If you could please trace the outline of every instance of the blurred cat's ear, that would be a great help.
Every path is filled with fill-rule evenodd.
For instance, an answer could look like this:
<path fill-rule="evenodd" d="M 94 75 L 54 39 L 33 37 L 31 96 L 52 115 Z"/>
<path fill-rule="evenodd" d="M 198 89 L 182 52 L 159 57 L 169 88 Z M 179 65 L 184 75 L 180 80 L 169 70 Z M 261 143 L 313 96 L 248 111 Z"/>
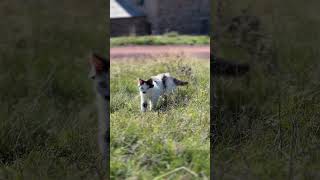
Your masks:
<path fill-rule="evenodd" d="M 139 78 L 138 81 L 138 85 L 142 85 L 144 82 L 145 81 Z"/>
<path fill-rule="evenodd" d="M 103 59 L 98 57 L 97 55 L 93 54 L 92 55 L 90 59 L 90 63 L 95 71 L 96 73 L 100 73 L 106 70 L 107 69 L 106 65 L 107 67 L 106 61 L 105 63 Z"/>
<path fill-rule="evenodd" d="M 89 59 L 89 60 L 91 67 L 91 71 L 89 75 L 90 78 L 94 79 L 96 75 L 98 75 L 104 72 L 109 72 L 109 67 L 107 59 L 100 56 L 95 53 L 91 53 Z"/>

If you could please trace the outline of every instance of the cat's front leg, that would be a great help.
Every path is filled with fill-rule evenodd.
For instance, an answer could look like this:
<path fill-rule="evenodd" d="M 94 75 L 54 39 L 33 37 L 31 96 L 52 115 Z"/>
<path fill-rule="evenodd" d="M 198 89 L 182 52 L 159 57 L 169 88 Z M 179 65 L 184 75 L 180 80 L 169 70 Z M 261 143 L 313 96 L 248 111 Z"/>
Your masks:
<path fill-rule="evenodd" d="M 148 104 L 147 101 L 143 100 L 141 100 L 141 112 L 146 112 Z"/>
<path fill-rule="evenodd" d="M 140 104 L 141 112 L 146 112 L 148 104 L 147 102 L 149 102 L 147 100 L 149 99 L 141 93 L 140 92 L 141 103 Z"/>

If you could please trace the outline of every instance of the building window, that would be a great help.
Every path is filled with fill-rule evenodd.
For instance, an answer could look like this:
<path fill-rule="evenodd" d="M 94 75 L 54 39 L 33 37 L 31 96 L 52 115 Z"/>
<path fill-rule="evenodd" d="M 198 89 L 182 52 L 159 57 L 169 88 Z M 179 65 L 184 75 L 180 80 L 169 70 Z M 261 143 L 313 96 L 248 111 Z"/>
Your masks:
<path fill-rule="evenodd" d="M 200 27 L 200 34 L 209 34 L 209 30 L 210 26 L 209 21 L 208 19 L 200 19 L 201 26 Z"/>
<path fill-rule="evenodd" d="M 138 0 L 138 4 L 139 6 L 143 6 L 144 4 L 144 0 Z"/>

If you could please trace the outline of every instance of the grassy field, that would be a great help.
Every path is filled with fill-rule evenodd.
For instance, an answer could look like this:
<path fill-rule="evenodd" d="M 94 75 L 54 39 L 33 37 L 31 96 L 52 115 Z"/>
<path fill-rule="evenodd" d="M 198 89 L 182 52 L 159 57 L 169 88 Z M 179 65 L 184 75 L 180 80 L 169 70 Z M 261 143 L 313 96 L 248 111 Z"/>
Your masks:
<path fill-rule="evenodd" d="M 242 62 L 248 62 L 251 66 L 251 72 L 243 78 L 217 78 L 217 92 L 219 108 L 217 126 L 218 134 L 216 140 L 214 154 L 216 179 L 320 179 L 320 153 L 319 149 L 320 137 L 319 128 L 320 96 L 319 92 L 320 88 L 319 79 L 320 68 L 319 64 L 320 50 L 318 46 L 320 35 L 319 13 L 317 8 L 320 4 L 317 0 L 306 3 L 299 1 L 261 1 L 257 2 L 249 1 L 234 2 L 225 1 L 224 21 L 229 23 L 232 17 L 239 16 L 242 10 L 249 6 L 247 13 L 260 19 L 261 25 L 260 33 L 267 35 L 256 43 L 270 48 L 268 52 L 263 55 L 252 54 L 246 41 L 241 41 L 242 47 L 236 46 L 230 33 L 225 33 L 219 41 L 220 49 L 217 53 L 224 57 L 236 59 Z"/>
<path fill-rule="evenodd" d="M 210 162 L 209 145 L 209 84 L 209 61 L 199 60 L 177 56 L 168 56 L 142 60 L 130 60 L 112 61 L 111 66 L 111 179 L 124 179 L 128 178 L 139 179 L 151 179 L 169 173 L 165 178 L 172 179 L 184 178 L 185 179 L 197 179 L 195 176 L 188 173 L 184 170 L 171 173 L 170 172 L 182 167 L 184 167 L 195 173 L 199 179 L 209 179 Z M 153 75 L 164 72 L 169 72 L 180 79 L 189 81 L 190 85 L 186 87 L 180 87 L 177 93 L 170 97 L 166 103 L 160 101 L 157 111 L 144 113 L 140 113 L 140 99 L 137 86 L 138 78 L 146 79 Z"/>
<path fill-rule="evenodd" d="M 170 34 L 167 34 L 159 36 L 155 35 L 145 36 L 139 36 L 119 37 L 114 37 L 110 39 L 110 46 L 113 47 L 119 46 L 136 45 L 207 45 L 211 42 L 209 36 L 200 36 L 184 35 L 180 35 L 173 33 Z"/>
<path fill-rule="evenodd" d="M 100 164 L 96 141 L 97 127 L 97 120 L 92 83 L 88 76 L 89 71 L 88 54 L 93 50 L 102 53 L 107 52 L 106 35 L 107 24 L 105 24 L 105 14 L 107 5 L 105 1 L 77 1 L 73 0 L 41 1 L 23 1 L 13 0 L 11 1 L 1 1 L 0 6 L 1 25 L 0 52 L 0 179 L 72 179 L 98 179 L 97 172 L 103 174 Z"/>

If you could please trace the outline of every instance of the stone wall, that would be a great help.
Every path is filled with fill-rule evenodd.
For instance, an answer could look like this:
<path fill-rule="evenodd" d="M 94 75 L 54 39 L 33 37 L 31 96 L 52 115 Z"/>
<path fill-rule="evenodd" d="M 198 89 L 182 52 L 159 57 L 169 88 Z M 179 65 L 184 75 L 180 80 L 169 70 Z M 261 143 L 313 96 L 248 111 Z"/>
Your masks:
<path fill-rule="evenodd" d="M 192 33 L 198 34 L 203 33 L 205 26 L 204 21 L 210 21 L 210 4 L 209 0 L 174 0 L 176 1 L 168 0 L 162 0 L 159 4 L 159 9 L 158 14 L 160 19 L 159 22 L 159 28 L 160 32 L 177 31 L 183 34 L 194 34 Z M 206 27 L 209 28 L 209 23 Z"/>
<path fill-rule="evenodd" d="M 139 17 L 124 19 L 111 19 L 111 36 L 127 35 L 134 34 L 138 35 L 153 34 L 163 34 L 163 33 L 175 31 L 181 34 L 209 34 L 210 22 L 210 0 L 145 0 L 143 6 L 138 5 L 141 0 L 130 0 L 135 4 L 137 8 L 143 11 L 146 15 L 146 17 Z M 149 22 L 150 26 L 148 28 L 148 24 L 145 22 Z"/>
<path fill-rule="evenodd" d="M 151 22 L 153 31 L 160 34 L 173 31 L 176 31 L 182 34 L 208 34 L 210 26 L 210 0 L 155 0 L 151 1 L 145 1 L 144 10 L 147 15 L 149 21 Z"/>
<path fill-rule="evenodd" d="M 110 26 L 111 30 L 110 34 L 112 37 L 117 36 L 139 35 L 145 35 L 150 33 L 149 30 L 149 28 L 145 17 L 135 17 L 133 18 L 127 18 L 111 19 L 111 23 Z"/>

